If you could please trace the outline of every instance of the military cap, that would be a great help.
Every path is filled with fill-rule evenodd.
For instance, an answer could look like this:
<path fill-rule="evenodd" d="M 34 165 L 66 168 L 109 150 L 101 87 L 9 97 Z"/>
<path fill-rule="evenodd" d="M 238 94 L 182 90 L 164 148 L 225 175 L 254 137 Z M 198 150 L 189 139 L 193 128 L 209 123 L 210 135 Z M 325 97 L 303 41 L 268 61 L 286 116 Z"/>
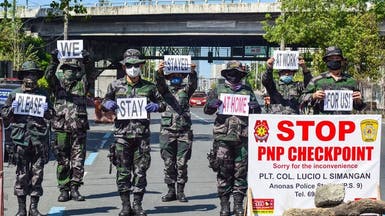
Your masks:
<path fill-rule="evenodd" d="M 244 77 L 247 75 L 246 66 L 240 62 L 235 60 L 231 60 L 233 61 L 229 61 L 226 66 L 226 69 L 221 70 L 221 75 L 225 78 L 228 72 L 236 70 L 237 71 Z"/>
<path fill-rule="evenodd" d="M 342 52 L 343 51 L 339 48 L 334 46 L 329 46 L 331 47 L 327 47 L 325 51 L 326 51 L 324 56 L 323 57 L 323 61 L 326 61 L 327 57 L 332 56 L 340 56 L 344 59 Z"/>
<path fill-rule="evenodd" d="M 135 49 L 127 49 L 123 55 L 123 59 L 124 58 L 121 62 L 121 64 L 143 64 L 147 61 L 146 60 L 140 59 L 141 54 L 139 50 Z"/>
<path fill-rule="evenodd" d="M 43 75 L 43 70 L 40 69 L 34 61 L 27 61 L 22 64 L 20 71 L 18 71 L 18 77 L 19 79 L 23 79 L 25 75 L 32 73 L 35 73 L 40 79 Z"/>

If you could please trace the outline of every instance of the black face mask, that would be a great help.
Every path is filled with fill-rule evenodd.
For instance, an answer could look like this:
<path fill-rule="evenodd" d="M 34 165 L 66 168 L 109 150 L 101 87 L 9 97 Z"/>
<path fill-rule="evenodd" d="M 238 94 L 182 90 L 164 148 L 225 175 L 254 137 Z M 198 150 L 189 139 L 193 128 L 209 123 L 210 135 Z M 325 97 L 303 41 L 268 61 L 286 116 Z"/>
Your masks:
<path fill-rule="evenodd" d="M 336 61 L 328 61 L 327 63 L 327 67 L 332 70 L 337 70 L 341 69 L 342 65 L 342 61 L 338 60 Z"/>
<path fill-rule="evenodd" d="M 229 72 L 228 72 L 226 76 L 226 80 L 232 84 L 236 84 L 240 83 L 240 82 L 242 78 L 241 74 L 236 71 L 231 71 Z"/>
<path fill-rule="evenodd" d="M 34 90 L 37 86 L 37 80 L 38 80 L 37 76 L 33 75 L 27 75 L 23 80 L 23 87 L 25 91 L 30 91 Z"/>

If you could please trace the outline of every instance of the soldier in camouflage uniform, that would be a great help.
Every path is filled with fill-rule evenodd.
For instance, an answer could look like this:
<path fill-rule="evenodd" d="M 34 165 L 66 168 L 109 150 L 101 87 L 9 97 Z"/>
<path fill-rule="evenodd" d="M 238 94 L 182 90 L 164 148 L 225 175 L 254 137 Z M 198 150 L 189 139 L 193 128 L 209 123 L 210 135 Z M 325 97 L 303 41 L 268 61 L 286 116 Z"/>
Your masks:
<path fill-rule="evenodd" d="M 304 59 L 300 57 L 299 65 L 302 69 L 303 75 L 303 83 L 299 82 L 293 81 L 295 70 L 279 70 L 279 81 L 276 86 L 273 77 L 273 70 L 274 58 L 267 59 L 267 68 L 266 72 L 262 75 L 262 82 L 270 98 L 270 107 L 269 113 L 276 114 L 300 114 L 300 103 L 299 99 L 301 95 L 303 90 L 307 85 L 312 78 L 311 73 L 307 69 Z"/>
<path fill-rule="evenodd" d="M 148 81 L 141 79 L 141 69 L 146 61 L 139 59 L 140 53 L 137 49 L 127 49 L 124 60 L 122 61 L 123 69 L 126 73 L 125 77 L 116 80 L 109 84 L 102 106 L 109 111 L 115 111 L 118 107 L 116 99 L 121 98 L 147 98 L 148 103 L 145 108 L 148 113 L 147 119 L 141 119 L 123 120 L 115 119 L 115 130 L 114 135 L 115 139 L 114 143 L 110 146 L 110 159 L 117 169 L 116 181 L 122 204 L 122 209 L 118 216 L 128 216 L 132 213 L 136 216 L 145 216 L 146 214 L 142 207 L 143 196 L 147 185 L 146 172 L 150 166 L 151 161 L 150 152 L 150 112 L 163 112 L 166 106 L 161 97 L 154 84 Z M 131 210 L 130 197 L 131 190 L 133 193 L 133 205 Z"/>
<path fill-rule="evenodd" d="M 9 96 L 1 110 L 1 117 L 6 121 L 10 121 L 12 129 L 11 138 L 15 148 L 16 156 L 15 161 L 17 166 L 16 173 L 16 180 L 14 189 L 14 193 L 18 198 L 19 209 L 16 216 L 26 216 L 26 196 L 30 194 L 31 198 L 30 208 L 28 216 L 39 216 L 43 215 L 37 209 L 40 196 L 43 196 L 42 180 L 43 182 L 44 165 L 48 160 L 49 132 L 49 120 L 53 114 L 53 110 L 52 105 L 49 101 L 48 93 L 44 89 L 37 87 L 37 80 L 43 76 L 43 71 L 38 68 L 35 63 L 31 61 L 27 61 L 22 65 L 22 69 L 19 73 L 19 77 L 23 80 L 22 86 L 14 90 Z M 23 104 L 16 99 L 16 93 L 20 93 L 45 96 L 47 101 L 41 105 L 44 112 L 43 117 L 27 115 L 14 114 L 14 111 L 18 109 Z"/>
<path fill-rule="evenodd" d="M 57 161 L 57 180 L 60 193 L 58 200 L 60 202 L 65 202 L 71 199 L 78 201 L 84 201 L 85 197 L 80 194 L 78 189 L 83 184 L 84 168 L 84 164 L 86 153 L 86 144 L 87 132 L 89 126 L 86 108 L 87 106 L 87 99 L 86 95 L 92 82 L 96 79 L 99 74 L 94 67 L 94 62 L 91 60 L 88 51 L 82 50 L 83 59 L 57 59 L 57 51 L 52 53 L 52 60 L 45 73 L 45 77 L 54 96 L 54 108 L 56 112 L 52 122 L 52 126 L 55 133 L 55 139 L 53 143 L 53 148 Z"/>
<path fill-rule="evenodd" d="M 164 171 L 165 177 L 165 182 L 168 188 L 168 192 L 162 197 L 162 201 L 165 202 L 172 201 L 177 199 L 181 202 L 186 202 L 188 201 L 184 193 L 185 184 L 188 180 L 187 169 L 187 163 L 191 156 L 193 137 L 193 133 L 191 129 L 191 117 L 189 103 L 190 98 L 197 88 L 197 74 L 194 63 L 191 64 L 191 72 L 188 76 L 187 84 L 183 84 L 183 79 L 187 77 L 187 73 L 173 73 L 165 76 L 163 72 L 164 66 L 164 62 L 160 62 L 156 78 L 157 87 L 167 103 L 167 108 L 161 117 L 161 131 L 160 140 L 161 156 L 164 161 L 165 167 Z M 170 85 L 166 85 L 166 80 L 170 80 Z M 177 182 L 177 192 L 175 189 L 175 185 Z"/>
<path fill-rule="evenodd" d="M 353 90 L 353 109 L 360 111 L 360 110 L 364 109 L 366 105 L 363 101 L 362 95 L 359 90 L 357 81 L 349 75 L 343 72 L 342 67 L 345 61 L 345 59 L 340 48 L 333 46 L 326 48 L 326 53 L 323 59 L 326 64 L 329 70 L 323 73 L 318 76 L 314 77 L 310 82 L 307 87 L 304 91 L 300 101 L 313 109 L 314 114 L 351 114 L 353 111 L 323 111 L 324 101 L 325 95 L 324 90 Z"/>
<path fill-rule="evenodd" d="M 218 113 L 214 123 L 213 135 L 214 135 L 213 151 L 209 155 L 210 166 L 217 174 L 217 187 L 221 205 L 220 216 L 230 216 L 230 206 L 229 199 L 231 194 L 233 194 L 234 202 L 234 214 L 237 216 L 243 216 L 244 212 L 243 205 L 243 200 L 248 186 L 247 181 L 248 143 L 248 116 L 225 115 Z M 221 75 L 226 79 L 225 84 L 219 84 L 209 92 L 207 102 L 204 108 L 204 112 L 210 115 L 214 114 L 223 102 L 219 98 L 220 94 L 224 93 L 229 94 L 250 95 L 249 109 L 249 113 L 261 113 L 261 108 L 256 99 L 254 92 L 250 87 L 243 85 L 241 80 L 248 74 L 244 65 L 237 61 L 229 61 L 225 70 L 221 70 Z"/>

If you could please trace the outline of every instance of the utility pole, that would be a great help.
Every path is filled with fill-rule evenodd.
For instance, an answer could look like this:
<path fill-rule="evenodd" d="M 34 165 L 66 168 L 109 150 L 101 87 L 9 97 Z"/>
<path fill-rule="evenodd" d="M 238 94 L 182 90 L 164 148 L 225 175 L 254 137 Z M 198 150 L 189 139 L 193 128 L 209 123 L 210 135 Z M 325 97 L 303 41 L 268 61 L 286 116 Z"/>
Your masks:
<path fill-rule="evenodd" d="M 65 9 L 64 10 L 64 24 L 63 35 L 64 39 L 63 37 L 64 40 L 68 40 L 68 27 L 69 17 L 68 19 L 69 13 L 69 8 L 68 10 L 69 5 L 66 5 Z"/>

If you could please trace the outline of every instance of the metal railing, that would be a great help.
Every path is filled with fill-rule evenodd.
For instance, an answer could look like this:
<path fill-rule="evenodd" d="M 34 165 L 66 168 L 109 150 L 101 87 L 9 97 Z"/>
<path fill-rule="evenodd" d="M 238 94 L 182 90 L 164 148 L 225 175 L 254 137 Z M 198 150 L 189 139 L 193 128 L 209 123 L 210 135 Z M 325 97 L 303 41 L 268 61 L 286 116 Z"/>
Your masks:
<path fill-rule="evenodd" d="M 274 3 L 278 0 L 125 0 L 123 1 L 111 1 L 91 3 L 83 3 L 83 6 L 88 7 L 112 7 L 127 6 L 150 5 L 173 5 L 194 4 L 227 4 L 250 3 L 264 3 L 262 2 L 270 3 Z M 35 2 L 28 5 L 23 4 L 19 4 L 16 6 L 30 9 L 39 8 L 50 8 L 50 4 L 40 4 Z"/>

